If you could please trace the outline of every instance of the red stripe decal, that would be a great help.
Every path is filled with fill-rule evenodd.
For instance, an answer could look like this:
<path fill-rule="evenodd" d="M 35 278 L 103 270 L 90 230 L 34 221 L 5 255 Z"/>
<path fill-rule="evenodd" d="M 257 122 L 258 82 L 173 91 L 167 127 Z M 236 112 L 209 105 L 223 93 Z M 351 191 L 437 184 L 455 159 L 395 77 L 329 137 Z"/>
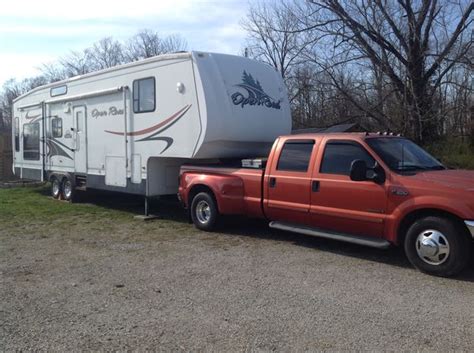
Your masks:
<path fill-rule="evenodd" d="M 192 105 L 188 105 L 183 108 L 168 118 L 161 122 L 151 127 L 136 131 L 127 133 L 127 136 L 136 136 L 146 134 L 156 130 L 162 127 L 171 122 L 175 119 L 180 117 L 181 113 L 182 113 L 188 110 L 191 106 Z M 112 134 L 123 136 L 125 132 L 121 132 L 105 130 L 105 132 Z"/>

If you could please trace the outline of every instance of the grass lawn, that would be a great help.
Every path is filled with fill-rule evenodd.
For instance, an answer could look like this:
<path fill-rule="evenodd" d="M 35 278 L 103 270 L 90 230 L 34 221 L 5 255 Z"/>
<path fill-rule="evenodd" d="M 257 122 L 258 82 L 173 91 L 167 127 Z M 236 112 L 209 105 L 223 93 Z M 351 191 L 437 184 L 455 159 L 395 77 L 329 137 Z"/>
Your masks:
<path fill-rule="evenodd" d="M 162 201 L 151 203 L 153 210 L 164 217 L 157 222 L 145 222 L 134 220 L 133 216 L 143 214 L 143 198 L 124 194 L 91 191 L 77 193 L 77 202 L 73 203 L 55 200 L 50 195 L 49 183 L 44 186 L 36 187 L 23 187 L 0 189 L 0 222 L 3 230 L 13 230 L 17 228 L 32 227 L 37 231 L 46 231 L 52 227 L 64 227 L 97 230 L 120 228 L 129 223 L 140 224 L 136 231 L 145 232 L 158 228 L 178 229 L 182 227 L 193 229 L 188 223 L 183 211 L 176 202 Z"/>

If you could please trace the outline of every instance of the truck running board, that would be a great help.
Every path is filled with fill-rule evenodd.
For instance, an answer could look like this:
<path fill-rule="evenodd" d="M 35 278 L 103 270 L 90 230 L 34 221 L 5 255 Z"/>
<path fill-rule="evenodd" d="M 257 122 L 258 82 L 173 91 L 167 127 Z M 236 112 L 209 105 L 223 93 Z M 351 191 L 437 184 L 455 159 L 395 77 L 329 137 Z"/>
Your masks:
<path fill-rule="evenodd" d="M 273 221 L 269 223 L 269 227 L 276 229 L 314 236 L 330 239 L 352 243 L 360 245 L 368 246 L 381 249 L 386 249 L 391 245 L 387 240 L 347 234 L 332 232 L 324 231 L 320 229 L 301 226 L 284 223 L 280 222 Z"/>

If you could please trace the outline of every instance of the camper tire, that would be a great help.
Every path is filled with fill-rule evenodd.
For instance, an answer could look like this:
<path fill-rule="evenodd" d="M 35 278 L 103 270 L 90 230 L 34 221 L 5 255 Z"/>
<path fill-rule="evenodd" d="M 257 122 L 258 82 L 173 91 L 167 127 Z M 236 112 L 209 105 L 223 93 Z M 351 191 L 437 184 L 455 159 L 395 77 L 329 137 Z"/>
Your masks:
<path fill-rule="evenodd" d="M 192 200 L 191 205 L 191 217 L 195 227 L 201 230 L 206 231 L 213 231 L 216 227 L 219 216 L 219 214 L 215 200 L 212 194 L 205 192 L 201 192 L 196 195 Z"/>
<path fill-rule="evenodd" d="M 62 190 L 61 186 L 61 181 L 56 177 L 52 177 L 50 181 L 51 181 L 51 194 L 53 198 L 57 199 L 61 196 Z"/>
<path fill-rule="evenodd" d="M 61 188 L 62 196 L 62 198 L 67 201 L 72 202 L 73 202 L 75 194 L 75 189 L 74 184 L 70 178 L 66 177 L 62 180 Z"/>

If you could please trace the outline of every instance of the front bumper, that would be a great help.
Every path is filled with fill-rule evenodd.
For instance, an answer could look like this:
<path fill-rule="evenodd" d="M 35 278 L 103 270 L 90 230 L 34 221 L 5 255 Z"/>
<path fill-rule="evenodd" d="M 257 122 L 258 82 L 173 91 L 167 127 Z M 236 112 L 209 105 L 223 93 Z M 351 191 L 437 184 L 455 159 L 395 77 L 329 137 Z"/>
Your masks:
<path fill-rule="evenodd" d="M 474 239 L 474 221 L 464 221 L 473 239 Z"/>

